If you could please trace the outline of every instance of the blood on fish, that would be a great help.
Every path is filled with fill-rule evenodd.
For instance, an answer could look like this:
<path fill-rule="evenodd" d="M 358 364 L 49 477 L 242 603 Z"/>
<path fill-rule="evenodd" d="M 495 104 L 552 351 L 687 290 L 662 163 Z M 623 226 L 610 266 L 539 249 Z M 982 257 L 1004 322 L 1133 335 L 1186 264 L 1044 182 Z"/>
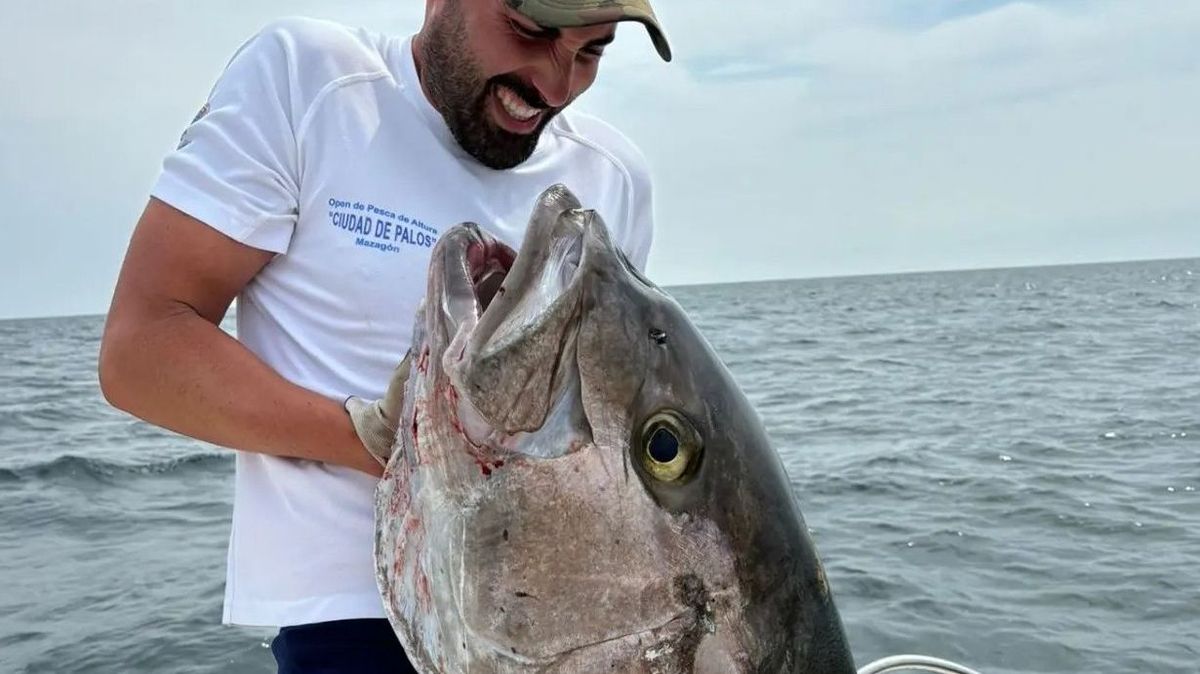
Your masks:
<path fill-rule="evenodd" d="M 410 495 L 408 489 L 408 474 L 405 467 L 402 466 L 397 468 L 397 473 L 400 477 L 397 481 L 397 488 L 393 490 L 387 505 L 389 517 L 396 517 L 408 512 L 410 501 Z"/>
<path fill-rule="evenodd" d="M 429 611 L 432 604 L 432 600 L 427 576 L 422 570 L 417 579 L 417 597 L 419 606 L 422 611 Z"/>
<path fill-rule="evenodd" d="M 394 478 L 395 486 L 391 493 L 387 504 L 389 516 L 396 517 L 408 512 L 411 504 L 411 497 L 409 486 L 412 468 L 408 460 L 401 460 L 388 465 L 387 479 L 391 480 Z"/>
<path fill-rule="evenodd" d="M 499 459 L 489 460 L 481 456 L 472 453 L 472 457 L 480 468 L 482 473 L 486 477 L 490 477 L 493 472 L 503 467 L 505 464 L 504 460 Z"/>
<path fill-rule="evenodd" d="M 503 466 L 505 461 L 492 458 L 491 453 L 492 449 L 488 446 L 477 444 L 468 434 L 458 415 L 459 394 L 454 386 L 449 385 L 445 388 L 443 396 L 450 408 L 448 418 L 451 427 L 465 440 L 468 453 L 479 467 L 483 476 L 490 477 L 493 471 Z"/>

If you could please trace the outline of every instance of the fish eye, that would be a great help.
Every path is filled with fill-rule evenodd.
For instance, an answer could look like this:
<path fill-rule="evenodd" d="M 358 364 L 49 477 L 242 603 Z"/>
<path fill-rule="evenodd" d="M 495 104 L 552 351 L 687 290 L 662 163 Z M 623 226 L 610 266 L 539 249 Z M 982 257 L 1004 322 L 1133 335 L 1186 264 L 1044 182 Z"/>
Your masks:
<path fill-rule="evenodd" d="M 659 463 L 669 464 L 679 456 L 679 440 L 671 431 L 664 427 L 659 427 L 653 434 L 647 444 L 647 452 L 652 460 Z"/>
<path fill-rule="evenodd" d="M 653 415 L 643 426 L 641 448 L 641 462 L 644 469 L 656 480 L 662 482 L 681 482 L 692 475 L 699 463 L 702 447 L 698 434 L 690 423 L 678 413 L 668 410 L 664 410 Z"/>

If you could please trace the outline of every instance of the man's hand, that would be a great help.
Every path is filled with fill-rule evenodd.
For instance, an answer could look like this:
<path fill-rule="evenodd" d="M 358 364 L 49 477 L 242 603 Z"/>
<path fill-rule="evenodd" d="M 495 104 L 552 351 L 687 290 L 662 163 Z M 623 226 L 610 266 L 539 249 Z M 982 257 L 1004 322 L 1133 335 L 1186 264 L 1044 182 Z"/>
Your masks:
<path fill-rule="evenodd" d="M 411 351 L 400 362 L 393 374 L 384 398 L 374 401 L 368 401 L 352 395 L 345 401 L 344 406 L 349 414 L 355 430 L 366 449 L 381 465 L 386 466 L 395 443 L 399 418 L 403 407 L 405 388 L 410 371 Z"/>

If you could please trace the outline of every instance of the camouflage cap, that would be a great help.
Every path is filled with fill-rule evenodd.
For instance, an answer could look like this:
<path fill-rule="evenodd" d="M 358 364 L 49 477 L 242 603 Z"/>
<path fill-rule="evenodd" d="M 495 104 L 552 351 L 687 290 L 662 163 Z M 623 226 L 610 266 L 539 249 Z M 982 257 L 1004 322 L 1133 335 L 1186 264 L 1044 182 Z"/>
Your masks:
<path fill-rule="evenodd" d="M 666 61 L 670 61 L 672 57 L 670 46 L 648 0 L 507 0 L 509 5 L 540 25 L 554 28 L 573 27 L 632 20 L 644 24 L 659 55 Z"/>

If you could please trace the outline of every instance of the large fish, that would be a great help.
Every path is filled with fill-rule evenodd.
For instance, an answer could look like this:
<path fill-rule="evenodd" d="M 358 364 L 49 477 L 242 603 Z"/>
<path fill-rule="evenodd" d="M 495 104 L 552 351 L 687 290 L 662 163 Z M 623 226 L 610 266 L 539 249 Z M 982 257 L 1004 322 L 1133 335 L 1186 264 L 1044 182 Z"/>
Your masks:
<path fill-rule="evenodd" d="M 636 272 L 611 241 L 600 216 L 583 208 L 566 187 L 554 186 L 539 197 L 519 255 L 470 223 L 448 230 L 433 251 L 427 295 L 414 329 L 411 372 L 399 438 L 377 493 L 376 575 L 390 621 L 420 673 L 575 672 L 854 674 L 854 667 L 830 590 L 780 462 L 752 408 L 714 353 L 674 300 Z"/>

